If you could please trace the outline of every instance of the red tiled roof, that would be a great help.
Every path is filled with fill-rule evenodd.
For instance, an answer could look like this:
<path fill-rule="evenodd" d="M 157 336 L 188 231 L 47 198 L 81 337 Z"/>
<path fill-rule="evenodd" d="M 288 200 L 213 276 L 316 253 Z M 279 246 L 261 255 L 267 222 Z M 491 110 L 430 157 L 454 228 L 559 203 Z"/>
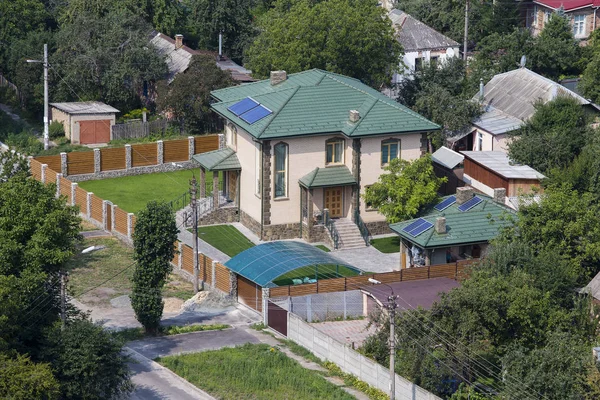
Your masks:
<path fill-rule="evenodd" d="M 586 7 L 600 7 L 600 0 L 534 0 L 534 3 L 540 4 L 548 7 L 554 9 L 558 9 L 562 6 L 565 11 L 570 11 Z"/>

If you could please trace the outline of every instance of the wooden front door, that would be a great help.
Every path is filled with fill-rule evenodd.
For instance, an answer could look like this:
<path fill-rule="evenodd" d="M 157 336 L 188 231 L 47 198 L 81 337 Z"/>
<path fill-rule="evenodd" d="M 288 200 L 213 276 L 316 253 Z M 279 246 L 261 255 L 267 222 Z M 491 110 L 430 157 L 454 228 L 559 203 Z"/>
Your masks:
<path fill-rule="evenodd" d="M 325 208 L 329 209 L 329 214 L 331 218 L 337 218 L 342 217 L 343 201 L 343 187 L 332 187 L 325 189 Z"/>

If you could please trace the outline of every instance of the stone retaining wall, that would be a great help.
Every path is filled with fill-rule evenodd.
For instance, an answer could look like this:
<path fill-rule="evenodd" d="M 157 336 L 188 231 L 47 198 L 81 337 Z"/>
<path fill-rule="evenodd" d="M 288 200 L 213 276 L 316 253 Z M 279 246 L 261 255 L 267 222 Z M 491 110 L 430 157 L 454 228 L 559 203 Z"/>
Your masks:
<path fill-rule="evenodd" d="M 225 224 L 239 221 L 240 217 L 237 207 L 229 207 L 225 208 L 221 208 L 210 212 L 206 215 L 198 219 L 198 226 L 214 225 Z"/>

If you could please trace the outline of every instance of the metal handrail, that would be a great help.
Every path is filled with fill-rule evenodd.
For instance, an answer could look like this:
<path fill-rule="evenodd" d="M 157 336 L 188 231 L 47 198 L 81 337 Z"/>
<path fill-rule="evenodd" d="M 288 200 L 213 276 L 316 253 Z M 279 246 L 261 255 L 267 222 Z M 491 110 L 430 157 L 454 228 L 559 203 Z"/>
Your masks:
<path fill-rule="evenodd" d="M 362 237 L 366 244 L 366 246 L 370 246 L 370 238 L 371 236 L 367 226 L 366 226 L 364 222 L 360 216 L 359 210 L 355 210 L 355 223 L 359 229 L 360 232 Z"/>
<path fill-rule="evenodd" d="M 324 211 L 324 223 L 330 234 L 333 242 L 333 246 L 336 251 L 338 249 L 340 237 L 335 226 L 333 221 L 329 216 L 329 212 L 326 208 Z"/>
<path fill-rule="evenodd" d="M 189 195 L 189 191 L 186 191 L 175 199 L 169 202 L 169 205 L 173 211 L 177 211 L 183 209 L 189 205 L 190 204 Z"/>

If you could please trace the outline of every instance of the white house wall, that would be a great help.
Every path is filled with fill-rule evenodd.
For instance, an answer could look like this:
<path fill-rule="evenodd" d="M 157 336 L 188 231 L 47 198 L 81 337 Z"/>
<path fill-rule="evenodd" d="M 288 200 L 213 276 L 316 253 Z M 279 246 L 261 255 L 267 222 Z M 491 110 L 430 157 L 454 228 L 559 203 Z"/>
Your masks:
<path fill-rule="evenodd" d="M 237 131 L 237 155 L 241 166 L 240 195 L 240 210 L 249 215 L 250 217 L 259 222 L 261 221 L 261 200 L 255 193 L 255 184 L 256 180 L 255 167 L 255 144 L 251 136 L 238 126 Z"/>

